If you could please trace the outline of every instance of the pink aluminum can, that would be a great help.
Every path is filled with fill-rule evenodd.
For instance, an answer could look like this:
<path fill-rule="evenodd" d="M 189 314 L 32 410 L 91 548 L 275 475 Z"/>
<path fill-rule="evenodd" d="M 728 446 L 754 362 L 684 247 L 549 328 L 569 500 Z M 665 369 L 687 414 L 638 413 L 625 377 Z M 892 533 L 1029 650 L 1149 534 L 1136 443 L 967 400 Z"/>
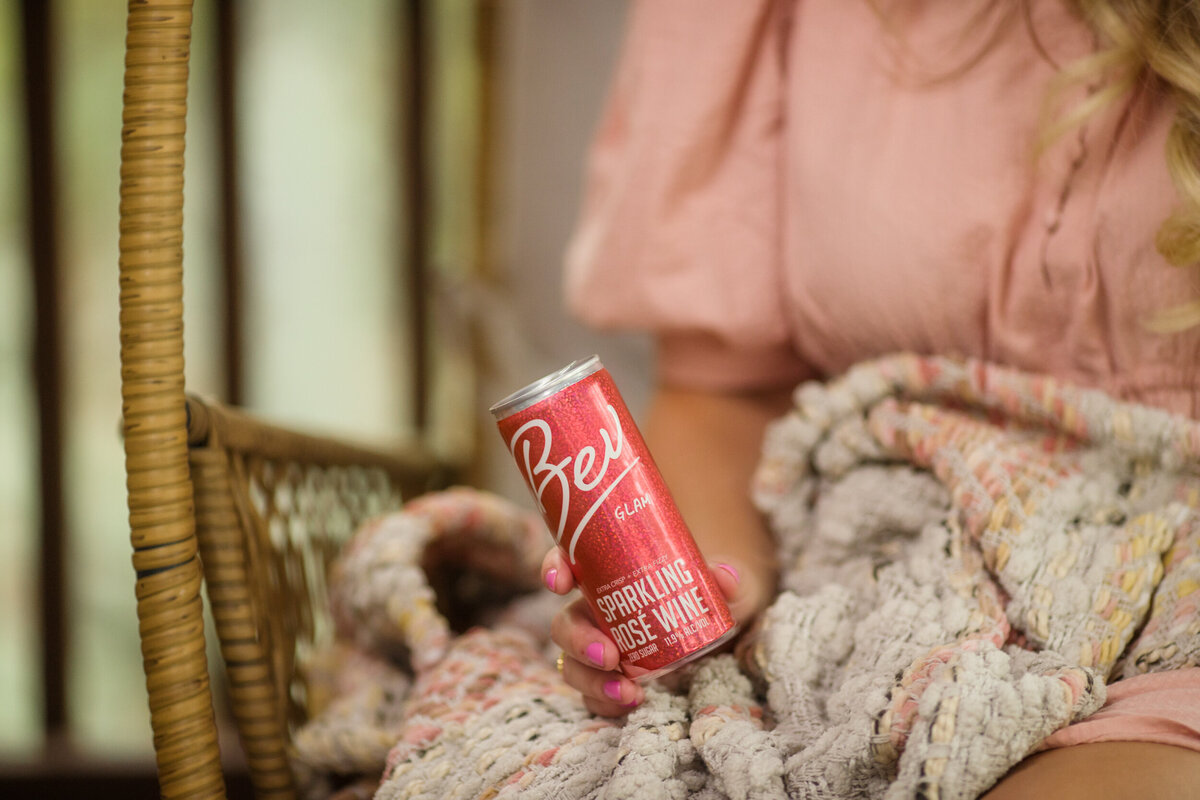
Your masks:
<path fill-rule="evenodd" d="M 621 650 L 621 669 L 634 680 L 649 680 L 713 650 L 735 633 L 735 623 L 719 588 L 708 569 L 608 371 L 593 357 L 575 362 L 505 398 L 491 408 L 500 431 L 596 619 Z"/>

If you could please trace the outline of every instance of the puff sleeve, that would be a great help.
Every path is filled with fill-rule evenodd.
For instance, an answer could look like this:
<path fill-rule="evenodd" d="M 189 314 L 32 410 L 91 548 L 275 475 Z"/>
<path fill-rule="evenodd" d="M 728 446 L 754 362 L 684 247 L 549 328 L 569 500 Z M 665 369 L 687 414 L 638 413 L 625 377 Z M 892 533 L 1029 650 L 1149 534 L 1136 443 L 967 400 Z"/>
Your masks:
<path fill-rule="evenodd" d="M 792 348 L 783 300 L 780 243 L 781 151 L 784 5 L 770 0 L 652 0 L 633 4 L 622 58 L 588 161 L 583 212 L 567 252 L 565 291 L 568 307 L 582 321 L 602 329 L 650 330 L 659 340 L 659 377 L 672 384 L 711 389 L 749 389 L 791 385 L 810 372 Z"/>

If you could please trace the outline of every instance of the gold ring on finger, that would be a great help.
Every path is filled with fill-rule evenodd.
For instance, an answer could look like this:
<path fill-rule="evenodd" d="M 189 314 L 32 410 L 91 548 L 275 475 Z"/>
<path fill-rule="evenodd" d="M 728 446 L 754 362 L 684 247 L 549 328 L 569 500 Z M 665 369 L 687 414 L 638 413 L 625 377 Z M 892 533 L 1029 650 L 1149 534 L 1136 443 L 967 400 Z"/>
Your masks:
<path fill-rule="evenodd" d="M 560 652 L 556 660 L 556 665 L 557 671 L 561 674 L 563 673 L 564 665 L 565 652 L 560 651 Z"/>

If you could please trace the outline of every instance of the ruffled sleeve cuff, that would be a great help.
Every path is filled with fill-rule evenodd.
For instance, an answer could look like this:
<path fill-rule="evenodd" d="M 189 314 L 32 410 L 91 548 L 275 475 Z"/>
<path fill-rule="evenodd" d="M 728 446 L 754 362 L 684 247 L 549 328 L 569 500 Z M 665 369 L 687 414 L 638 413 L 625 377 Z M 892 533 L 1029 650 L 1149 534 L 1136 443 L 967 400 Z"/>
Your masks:
<path fill-rule="evenodd" d="M 733 346 L 712 335 L 701 333 L 659 335 L 657 366 L 659 379 L 665 384 L 678 387 L 714 391 L 739 391 L 789 388 L 816 375 L 788 345 L 749 348 Z"/>

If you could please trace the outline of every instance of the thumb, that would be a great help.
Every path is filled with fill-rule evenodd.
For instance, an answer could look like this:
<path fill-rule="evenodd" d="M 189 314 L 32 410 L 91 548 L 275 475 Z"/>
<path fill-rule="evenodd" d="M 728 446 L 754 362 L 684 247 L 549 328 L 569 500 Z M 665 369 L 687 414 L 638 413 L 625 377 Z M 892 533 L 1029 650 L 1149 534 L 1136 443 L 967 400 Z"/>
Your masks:
<path fill-rule="evenodd" d="M 759 612 L 759 593 L 753 573 L 731 559 L 720 559 L 709 562 L 709 568 L 728 605 L 733 616 L 738 623 L 745 623 Z"/>
<path fill-rule="evenodd" d="M 733 601 L 741 590 L 741 571 L 733 564 L 723 561 L 708 562 L 710 570 L 727 601 Z"/>

